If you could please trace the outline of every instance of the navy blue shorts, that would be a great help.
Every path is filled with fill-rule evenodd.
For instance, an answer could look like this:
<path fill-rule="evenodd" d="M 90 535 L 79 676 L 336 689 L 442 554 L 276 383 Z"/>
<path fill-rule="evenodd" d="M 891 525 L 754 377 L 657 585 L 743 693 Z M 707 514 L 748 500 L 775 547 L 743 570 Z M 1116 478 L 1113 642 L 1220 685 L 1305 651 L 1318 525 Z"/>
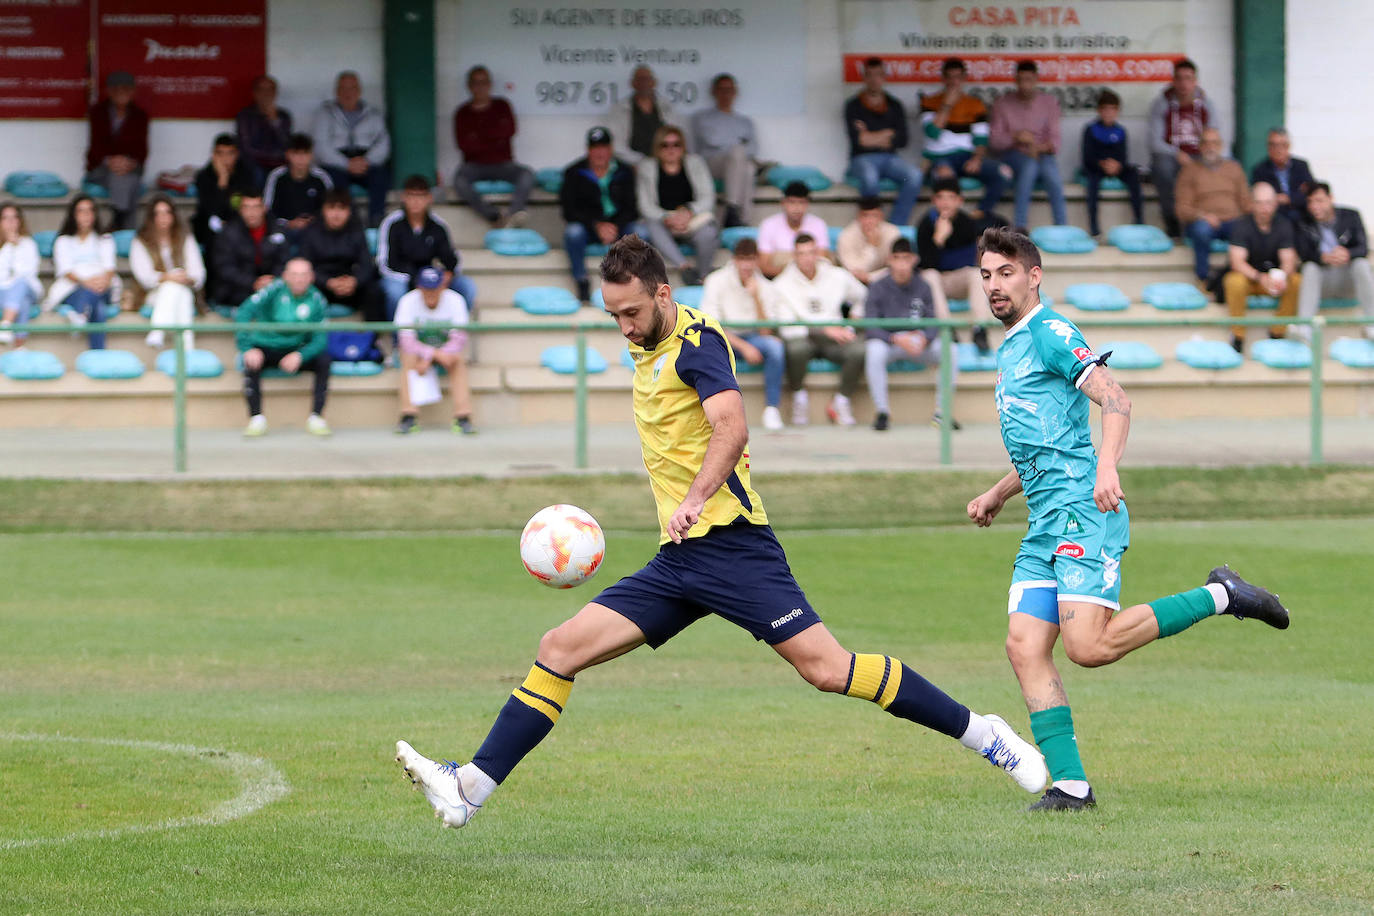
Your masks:
<path fill-rule="evenodd" d="M 605 589 L 593 600 L 625 616 L 642 630 L 649 645 L 655 649 L 697 620 L 713 612 L 771 645 L 785 641 L 820 621 L 791 572 L 783 550 L 770 527 L 739 523 L 714 528 L 705 535 L 676 544 L 668 541 L 645 567 Z"/>

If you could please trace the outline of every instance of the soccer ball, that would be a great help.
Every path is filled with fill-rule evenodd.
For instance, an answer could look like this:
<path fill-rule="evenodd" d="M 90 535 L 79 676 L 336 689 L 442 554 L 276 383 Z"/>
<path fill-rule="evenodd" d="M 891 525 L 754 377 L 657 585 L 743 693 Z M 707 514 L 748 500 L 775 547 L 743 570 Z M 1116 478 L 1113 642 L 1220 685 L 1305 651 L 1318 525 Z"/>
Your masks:
<path fill-rule="evenodd" d="M 527 522 L 520 539 L 521 559 L 527 571 L 536 579 L 549 587 L 563 589 L 574 587 L 591 578 L 602 563 L 605 553 L 605 539 L 601 527 L 587 511 L 572 505 L 558 504 L 541 509 Z"/>

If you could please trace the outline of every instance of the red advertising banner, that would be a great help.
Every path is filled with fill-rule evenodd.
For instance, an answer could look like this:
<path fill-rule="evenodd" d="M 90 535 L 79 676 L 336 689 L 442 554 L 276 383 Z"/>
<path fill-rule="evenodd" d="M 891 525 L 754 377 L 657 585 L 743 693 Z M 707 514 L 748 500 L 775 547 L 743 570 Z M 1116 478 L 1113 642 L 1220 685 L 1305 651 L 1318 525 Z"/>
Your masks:
<path fill-rule="evenodd" d="M 0 118 L 81 118 L 86 115 L 88 83 L 88 46 L 91 30 L 91 3 L 87 0 L 5 0 L 0 5 Z"/>
<path fill-rule="evenodd" d="M 230 119 L 251 100 L 251 81 L 266 70 L 266 0 L 133 0 L 98 0 L 96 42 L 100 83 L 110 72 L 124 70 L 136 77 L 139 103 L 153 118 Z"/>

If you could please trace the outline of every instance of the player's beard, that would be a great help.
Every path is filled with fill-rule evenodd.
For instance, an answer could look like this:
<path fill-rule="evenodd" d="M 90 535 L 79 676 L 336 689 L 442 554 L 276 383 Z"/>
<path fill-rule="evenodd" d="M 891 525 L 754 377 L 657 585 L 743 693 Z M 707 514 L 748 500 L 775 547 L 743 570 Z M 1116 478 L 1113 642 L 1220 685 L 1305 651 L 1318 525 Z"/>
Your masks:
<path fill-rule="evenodd" d="M 668 329 L 664 310 L 660 308 L 655 308 L 653 322 L 646 332 L 643 343 L 640 345 L 645 349 L 654 349 L 667 335 Z"/>

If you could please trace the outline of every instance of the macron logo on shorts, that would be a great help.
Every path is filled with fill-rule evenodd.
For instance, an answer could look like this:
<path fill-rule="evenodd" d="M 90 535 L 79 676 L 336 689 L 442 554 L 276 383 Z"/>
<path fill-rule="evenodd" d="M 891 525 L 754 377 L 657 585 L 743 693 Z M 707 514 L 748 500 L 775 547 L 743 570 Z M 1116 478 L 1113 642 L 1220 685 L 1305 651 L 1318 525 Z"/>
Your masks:
<path fill-rule="evenodd" d="M 781 617 L 772 621 L 771 624 L 772 629 L 777 629 L 794 619 L 800 617 L 803 613 L 802 608 L 795 608 Z"/>

